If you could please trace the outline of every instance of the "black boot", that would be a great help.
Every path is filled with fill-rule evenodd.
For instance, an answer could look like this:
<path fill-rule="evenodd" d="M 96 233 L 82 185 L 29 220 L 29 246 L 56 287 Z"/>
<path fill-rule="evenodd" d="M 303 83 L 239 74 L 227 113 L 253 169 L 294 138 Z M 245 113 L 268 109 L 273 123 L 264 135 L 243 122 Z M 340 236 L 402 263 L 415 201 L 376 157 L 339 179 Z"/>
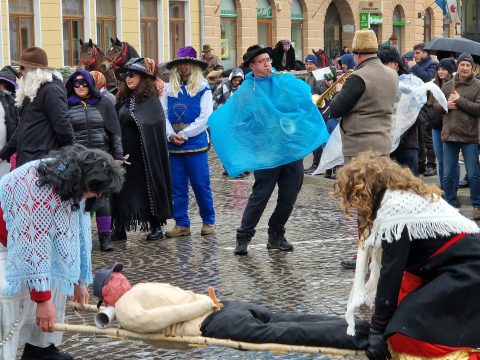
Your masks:
<path fill-rule="evenodd" d="M 111 236 L 111 240 L 114 241 L 120 241 L 127 240 L 127 233 L 125 229 L 126 228 L 115 228 L 112 233 Z"/>
<path fill-rule="evenodd" d="M 267 249 L 277 249 L 283 251 L 292 251 L 293 249 L 293 245 L 286 240 L 283 233 L 273 232 L 269 234 L 268 242 L 267 245 Z"/>
<path fill-rule="evenodd" d="M 39 347 L 26 343 L 21 359 L 22 360 L 74 360 L 74 357 L 68 353 L 62 352 L 57 348 L 53 344 L 48 347 L 44 348 Z"/>
<path fill-rule="evenodd" d="M 249 242 L 248 240 L 238 239 L 237 238 L 236 245 L 234 252 L 235 255 L 247 255 L 248 253 L 248 246 Z"/>
<path fill-rule="evenodd" d="M 162 239 L 164 238 L 164 234 L 161 226 L 152 226 L 150 234 L 147 235 L 146 240 L 147 241 L 153 241 L 157 240 Z"/>
<path fill-rule="evenodd" d="M 113 251 L 113 245 L 110 232 L 105 232 L 107 233 L 100 233 L 98 234 L 100 245 L 100 250 L 106 252 Z"/>

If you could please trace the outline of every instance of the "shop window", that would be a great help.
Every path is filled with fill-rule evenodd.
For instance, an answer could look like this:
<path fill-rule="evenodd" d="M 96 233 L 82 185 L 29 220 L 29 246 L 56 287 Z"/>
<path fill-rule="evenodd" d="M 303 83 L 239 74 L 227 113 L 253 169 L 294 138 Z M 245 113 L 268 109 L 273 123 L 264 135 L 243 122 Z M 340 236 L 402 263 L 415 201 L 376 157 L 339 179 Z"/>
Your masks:
<path fill-rule="evenodd" d="M 109 47 L 109 39 L 111 38 L 115 39 L 117 35 L 116 30 L 116 0 L 97 0 L 96 3 L 97 27 L 97 44 L 99 48 L 106 51 Z"/>
<path fill-rule="evenodd" d="M 169 20 L 170 42 L 170 58 L 174 59 L 179 48 L 185 47 L 185 6 L 184 2 L 178 1 L 169 1 Z"/>
<path fill-rule="evenodd" d="M 147 57 L 154 59 L 158 62 L 158 19 L 157 0 L 140 0 L 140 18 L 141 32 L 142 56 Z"/>
<path fill-rule="evenodd" d="M 222 0 L 220 5 L 221 13 L 221 52 L 220 56 L 225 68 L 227 69 L 236 67 L 236 63 L 237 51 L 236 47 L 237 27 L 237 15 L 234 0 Z"/>
<path fill-rule="evenodd" d="M 62 0 L 63 31 L 63 41 L 64 65 L 70 66 L 74 66 L 78 64 L 80 51 L 79 40 L 84 38 L 84 7 L 83 0 Z"/>
<path fill-rule="evenodd" d="M 292 44 L 295 50 L 296 59 L 303 61 L 303 11 L 299 0 L 293 0 L 291 6 L 291 30 Z"/>
<path fill-rule="evenodd" d="M 11 60 L 19 60 L 23 50 L 34 45 L 34 21 L 33 0 L 11 0 L 8 2 L 9 10 L 10 51 L 10 56 Z"/>

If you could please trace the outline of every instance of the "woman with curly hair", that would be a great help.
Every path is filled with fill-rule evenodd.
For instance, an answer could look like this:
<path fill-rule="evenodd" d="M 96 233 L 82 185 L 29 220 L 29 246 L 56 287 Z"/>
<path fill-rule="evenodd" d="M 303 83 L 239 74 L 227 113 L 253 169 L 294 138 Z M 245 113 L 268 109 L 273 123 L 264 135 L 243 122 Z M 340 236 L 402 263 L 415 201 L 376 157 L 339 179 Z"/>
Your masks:
<path fill-rule="evenodd" d="M 142 229 L 150 229 L 150 233 L 146 238 L 147 242 L 163 238 L 162 225 L 166 224 L 166 220 L 172 217 L 172 196 L 169 161 L 167 148 L 166 125 L 163 108 L 159 100 L 158 88 L 156 83 L 155 67 L 149 59 L 143 58 L 132 58 L 122 67 L 116 70 L 116 75 L 121 82 L 116 105 L 122 130 L 123 152 L 129 156 L 128 160 L 131 164 L 126 166 L 126 178 L 124 187 L 116 199 L 116 205 L 113 212 L 114 233 L 113 240 L 126 240 L 126 230 L 136 229 L 137 225 Z"/>
<path fill-rule="evenodd" d="M 15 359 L 18 345 L 26 344 L 22 356 L 23 360 L 42 359 L 73 359 L 70 355 L 59 351 L 56 347 L 61 341 L 62 333 L 53 332 L 55 323 L 64 321 L 66 296 L 74 294 L 74 300 L 87 304 L 89 296 L 86 286 L 92 282 L 91 267 L 91 252 L 92 244 L 90 215 L 85 207 L 86 199 L 97 200 L 119 191 L 122 185 L 124 171 L 110 155 L 100 150 L 88 149 L 80 145 L 64 148 L 45 159 L 28 162 L 3 177 L 0 182 L 0 343 L 0 359 Z"/>
<path fill-rule="evenodd" d="M 349 327 L 347 333 L 354 334 L 354 310 L 362 304 L 375 305 L 370 327 L 369 344 L 366 353 L 369 360 L 382 360 L 390 358 L 389 346 L 396 359 L 477 359 L 479 354 L 475 349 L 480 347 L 480 306 L 477 301 L 480 296 L 480 248 L 479 229 L 476 223 L 466 218 L 441 198 L 441 191 L 434 185 L 427 184 L 414 176 L 410 170 L 402 168 L 392 160 L 369 151 L 361 154 L 338 172 L 335 193 L 340 199 L 340 208 L 348 215 L 353 209 L 358 215 L 359 227 L 362 234 L 358 250 L 354 284 L 348 302 L 346 316 Z M 365 283 L 369 255 L 371 257 L 369 281 Z"/>

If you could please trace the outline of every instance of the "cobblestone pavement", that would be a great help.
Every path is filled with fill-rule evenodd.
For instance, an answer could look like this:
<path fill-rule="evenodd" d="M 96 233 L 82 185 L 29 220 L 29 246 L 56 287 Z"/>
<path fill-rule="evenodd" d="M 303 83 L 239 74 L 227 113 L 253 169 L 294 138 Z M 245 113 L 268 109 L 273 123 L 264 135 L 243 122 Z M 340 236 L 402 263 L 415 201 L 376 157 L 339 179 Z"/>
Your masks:
<path fill-rule="evenodd" d="M 196 292 L 205 293 L 208 285 L 214 286 L 220 299 L 249 301 L 282 311 L 307 312 L 343 315 L 354 272 L 342 269 L 339 264 L 342 258 L 353 254 L 356 237 L 356 226 L 353 219 L 348 219 L 337 209 L 337 201 L 329 195 L 328 189 L 333 182 L 325 181 L 321 187 L 307 180 L 302 189 L 287 227 L 286 237 L 295 245 L 294 253 L 286 253 L 267 250 L 267 223 L 276 201 L 276 193 L 271 199 L 259 225 L 248 256 L 244 257 L 234 256 L 235 230 L 238 225 L 253 182 L 253 175 L 237 181 L 221 176 L 222 168 L 212 153 L 211 166 L 212 182 L 217 220 L 217 233 L 208 237 L 200 236 L 201 220 L 195 203 L 191 203 L 192 237 L 177 239 L 167 239 L 154 242 L 144 242 L 145 233 L 135 232 L 128 233 L 128 242 L 115 242 L 115 252 L 101 253 L 98 249 L 98 240 L 94 236 L 93 266 L 95 270 L 120 262 L 125 264 L 125 273 L 132 283 L 151 281 L 167 282 Z M 334 359 L 323 355 L 305 355 L 293 353 L 285 355 L 262 352 L 247 352 L 218 347 L 200 348 L 189 350 L 169 350 L 152 347 L 142 342 L 92 337 L 74 334 L 65 334 L 61 349 L 72 353 L 76 359 L 304 359 Z M 66 322 L 74 324 L 93 324 L 92 315 L 81 313 L 74 313 L 68 310 Z M 370 314 L 365 310 L 359 317 L 368 318 Z M 360 359 L 365 357 L 359 356 L 348 359 Z M 97 301 L 91 297 L 91 303 Z"/>

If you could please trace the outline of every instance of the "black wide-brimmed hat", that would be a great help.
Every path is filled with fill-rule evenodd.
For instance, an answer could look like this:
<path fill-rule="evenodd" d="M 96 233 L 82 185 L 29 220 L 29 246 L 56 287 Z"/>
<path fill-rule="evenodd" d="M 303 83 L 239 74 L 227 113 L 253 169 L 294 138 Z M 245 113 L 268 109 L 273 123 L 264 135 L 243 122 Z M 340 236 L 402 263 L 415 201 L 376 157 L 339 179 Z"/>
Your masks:
<path fill-rule="evenodd" d="M 123 81 L 124 79 L 123 74 L 129 71 L 134 71 L 140 73 L 140 74 L 153 79 L 156 79 L 155 72 L 155 66 L 151 64 L 148 58 L 131 58 L 128 62 L 121 67 L 115 70 L 115 74 L 116 78 Z"/>
<path fill-rule="evenodd" d="M 247 50 L 245 54 L 243 56 L 243 65 L 244 67 L 248 67 L 251 61 L 257 56 L 266 53 L 270 54 L 272 50 L 272 48 L 270 47 L 266 47 L 264 48 L 257 44 L 256 45 L 250 46 Z"/>
<path fill-rule="evenodd" d="M 197 53 L 195 49 L 189 46 L 182 48 L 178 49 L 176 56 L 176 58 L 166 64 L 167 69 L 169 70 L 173 67 L 181 63 L 193 63 L 200 66 L 203 71 L 208 67 L 207 63 L 197 58 Z"/>

